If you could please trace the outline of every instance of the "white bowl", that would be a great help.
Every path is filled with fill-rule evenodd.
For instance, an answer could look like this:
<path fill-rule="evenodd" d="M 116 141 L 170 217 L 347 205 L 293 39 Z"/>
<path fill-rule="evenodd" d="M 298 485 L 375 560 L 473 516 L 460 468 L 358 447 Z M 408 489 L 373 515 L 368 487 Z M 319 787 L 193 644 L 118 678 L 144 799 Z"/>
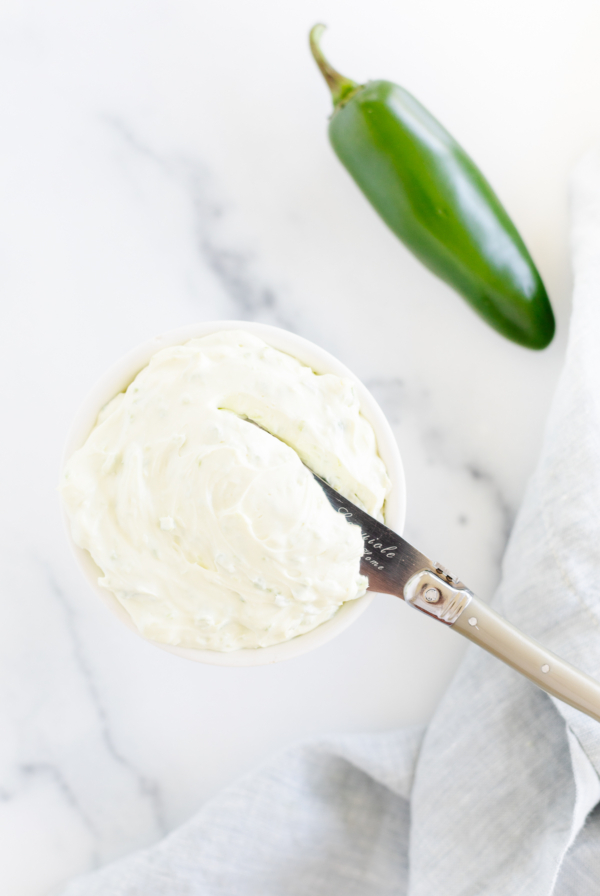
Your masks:
<path fill-rule="evenodd" d="M 352 380 L 357 390 L 363 415 L 370 423 L 376 435 L 379 453 L 387 469 L 392 485 L 385 509 L 385 523 L 401 535 L 404 525 L 406 494 L 403 466 L 395 438 L 381 409 L 364 385 L 338 360 L 318 346 L 288 331 L 259 323 L 240 321 L 213 321 L 188 325 L 156 337 L 134 348 L 109 369 L 94 386 L 77 413 L 68 436 L 63 457 L 63 467 L 72 454 L 83 445 L 95 424 L 99 412 L 116 394 L 125 390 L 135 377 L 149 362 L 152 356 L 162 349 L 223 330 L 242 329 L 254 334 L 273 347 L 289 354 L 319 373 L 330 373 Z M 332 618 L 315 629 L 283 643 L 267 647 L 226 652 L 178 647 L 151 641 L 155 646 L 183 658 L 214 665 L 245 666 L 268 664 L 297 656 L 323 644 L 341 632 L 364 612 L 373 599 L 373 593 L 368 592 L 364 597 L 345 603 Z M 98 580 L 103 574 L 87 551 L 80 548 L 72 540 L 68 518 L 62 508 L 68 539 L 76 559 L 88 582 L 105 605 L 130 629 L 141 637 L 131 617 L 113 594 L 98 584 Z"/>

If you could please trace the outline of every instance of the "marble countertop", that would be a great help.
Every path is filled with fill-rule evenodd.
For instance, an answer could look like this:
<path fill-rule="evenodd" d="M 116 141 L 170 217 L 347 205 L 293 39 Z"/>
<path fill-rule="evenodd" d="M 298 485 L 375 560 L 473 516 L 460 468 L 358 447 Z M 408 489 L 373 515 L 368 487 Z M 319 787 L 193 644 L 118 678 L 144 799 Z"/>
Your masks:
<path fill-rule="evenodd" d="M 2 285 L 3 485 L 0 657 L 0 892 L 9 896 L 50 896 L 75 875 L 159 838 L 235 777 L 297 739 L 334 731 L 371 731 L 427 721 L 464 653 L 460 639 L 390 597 L 378 597 L 358 623 L 318 651 L 281 665 L 244 670 L 189 664 L 154 648 L 120 626 L 89 591 L 69 552 L 60 520 L 56 486 L 65 434 L 80 401 L 105 368 L 136 343 L 190 321 L 235 318 L 283 326 L 322 345 L 354 370 L 370 388 L 393 423 L 409 483 L 406 537 L 454 570 L 483 598 L 495 590 L 507 536 L 540 447 L 545 417 L 563 358 L 569 310 L 568 172 L 575 159 L 600 139 L 600 67 L 597 52 L 600 12 L 592 1 L 507 0 L 500 5 L 430 0 L 413 5 L 330 0 L 314 3 L 100 0 L 9 3 L 0 9 L 0 277 Z M 334 64 L 357 81 L 384 76 L 410 89 L 459 138 L 487 174 L 519 226 L 546 280 L 558 318 L 558 338 L 540 355 L 510 344 L 484 325 L 457 296 L 420 266 L 383 226 L 334 157 L 325 136 L 330 99 L 307 50 L 307 30 L 318 18 L 330 23 L 325 46 Z"/>

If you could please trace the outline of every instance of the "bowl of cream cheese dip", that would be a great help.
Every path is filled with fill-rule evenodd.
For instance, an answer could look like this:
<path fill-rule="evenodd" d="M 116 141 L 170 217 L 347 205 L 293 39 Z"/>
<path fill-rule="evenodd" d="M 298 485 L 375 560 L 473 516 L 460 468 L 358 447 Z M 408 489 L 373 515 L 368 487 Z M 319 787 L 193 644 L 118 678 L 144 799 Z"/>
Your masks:
<path fill-rule="evenodd" d="M 359 568 L 363 548 L 361 532 L 331 507 L 310 469 L 350 500 L 400 533 L 404 524 L 405 492 L 403 468 L 394 436 L 379 406 L 361 382 L 338 360 L 312 343 L 285 330 L 252 322 L 215 321 L 192 325 L 161 335 L 135 348 L 109 369 L 88 395 L 73 424 L 65 448 L 60 490 L 68 537 L 79 566 L 102 602 L 129 628 L 162 649 L 188 659 L 218 665 L 259 665 L 291 658 L 321 645 L 347 627 L 366 609 L 373 597 Z"/>

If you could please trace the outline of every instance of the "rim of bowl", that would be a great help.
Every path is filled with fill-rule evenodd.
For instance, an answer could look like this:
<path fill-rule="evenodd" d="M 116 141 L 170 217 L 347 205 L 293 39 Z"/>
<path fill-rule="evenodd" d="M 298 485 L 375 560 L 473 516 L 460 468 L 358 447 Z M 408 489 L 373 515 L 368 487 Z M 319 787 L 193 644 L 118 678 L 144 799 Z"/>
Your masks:
<path fill-rule="evenodd" d="M 68 434 L 63 454 L 61 471 L 72 454 L 83 445 L 93 428 L 101 408 L 118 393 L 124 391 L 137 375 L 161 349 L 224 330 L 241 329 L 260 337 L 269 345 L 294 357 L 318 373 L 332 373 L 352 381 L 359 397 L 361 412 L 374 429 L 378 452 L 384 462 L 392 485 L 385 506 L 385 523 L 402 535 L 406 508 L 406 489 L 404 471 L 399 449 L 387 418 L 365 385 L 339 360 L 316 344 L 287 330 L 256 322 L 227 320 L 194 323 L 163 333 L 131 349 L 107 370 L 91 389 L 76 414 Z M 227 652 L 173 646 L 148 639 L 141 634 L 123 606 L 112 593 L 99 585 L 98 578 L 103 574 L 87 550 L 78 547 L 72 538 L 68 516 L 61 499 L 61 510 L 69 544 L 81 571 L 96 594 L 114 615 L 133 632 L 147 642 L 167 652 L 192 661 L 224 666 L 253 666 L 273 663 L 299 656 L 329 641 L 349 626 L 367 609 L 375 595 L 369 591 L 362 598 L 344 603 L 332 618 L 311 631 L 283 643 L 262 648 L 248 648 Z"/>

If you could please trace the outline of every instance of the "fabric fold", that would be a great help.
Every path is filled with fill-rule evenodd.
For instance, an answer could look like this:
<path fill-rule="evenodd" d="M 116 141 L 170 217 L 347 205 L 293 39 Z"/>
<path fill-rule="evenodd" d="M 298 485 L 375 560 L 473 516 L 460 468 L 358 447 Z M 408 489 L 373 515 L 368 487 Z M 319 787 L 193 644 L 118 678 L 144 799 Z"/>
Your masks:
<path fill-rule="evenodd" d="M 393 895 L 406 891 L 408 830 L 410 822 L 410 792 L 423 729 L 414 728 L 391 734 L 326 739 L 289 750 L 221 793 L 188 822 L 156 846 L 138 853 L 80 880 L 67 889 L 65 896 L 213 896 L 248 894 L 255 896 L 330 896 L 334 892 L 350 896 Z"/>

